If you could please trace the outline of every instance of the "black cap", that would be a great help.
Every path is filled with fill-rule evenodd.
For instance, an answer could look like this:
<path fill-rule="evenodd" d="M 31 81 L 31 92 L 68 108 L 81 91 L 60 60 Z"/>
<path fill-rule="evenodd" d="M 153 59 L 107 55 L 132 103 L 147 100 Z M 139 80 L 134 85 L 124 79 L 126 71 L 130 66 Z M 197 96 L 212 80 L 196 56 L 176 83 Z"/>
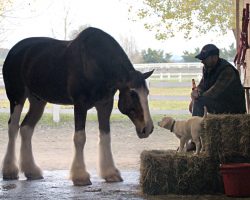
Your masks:
<path fill-rule="evenodd" d="M 215 55 L 219 55 L 219 49 L 213 44 L 208 44 L 204 46 L 199 54 L 194 57 L 198 59 L 200 60 L 203 60 L 207 58 L 209 56 Z"/>

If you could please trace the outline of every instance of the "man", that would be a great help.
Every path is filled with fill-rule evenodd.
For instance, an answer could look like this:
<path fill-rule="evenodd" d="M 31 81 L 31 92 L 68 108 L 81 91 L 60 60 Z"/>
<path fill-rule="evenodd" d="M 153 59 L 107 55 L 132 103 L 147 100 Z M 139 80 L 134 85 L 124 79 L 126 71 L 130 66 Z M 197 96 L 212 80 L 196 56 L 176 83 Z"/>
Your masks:
<path fill-rule="evenodd" d="M 202 78 L 196 89 L 193 90 L 191 94 L 192 102 L 192 116 L 204 116 L 204 106 L 206 106 L 209 113 L 218 114 L 228 113 L 233 114 L 239 114 L 246 113 L 246 108 L 244 90 L 242 85 L 239 74 L 235 67 L 225 60 L 219 57 L 219 50 L 214 44 L 208 44 L 204 46 L 199 54 L 194 57 L 198 59 L 204 64 Z M 187 148 L 188 151 L 195 150 L 195 144 L 189 141 Z"/>
<path fill-rule="evenodd" d="M 206 44 L 202 49 L 200 53 L 195 57 L 199 59 L 204 64 L 203 71 L 203 75 L 201 80 L 196 89 L 192 91 L 191 96 L 193 103 L 192 116 L 203 116 L 204 112 L 204 106 L 206 106 L 209 113 L 218 114 L 228 113 L 233 114 L 242 113 L 246 113 L 246 108 L 244 90 L 243 86 L 242 86 L 239 74 L 236 68 L 227 61 L 219 57 L 219 49 L 215 45 L 211 44 Z"/>

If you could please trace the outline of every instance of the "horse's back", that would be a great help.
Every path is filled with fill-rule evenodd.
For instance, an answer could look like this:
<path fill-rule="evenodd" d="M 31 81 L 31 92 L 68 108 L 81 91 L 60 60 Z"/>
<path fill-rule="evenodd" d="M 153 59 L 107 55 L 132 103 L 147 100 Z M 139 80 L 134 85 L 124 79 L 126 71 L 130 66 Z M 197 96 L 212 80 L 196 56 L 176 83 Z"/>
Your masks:
<path fill-rule="evenodd" d="M 99 29 L 91 28 L 84 29 L 73 41 L 63 41 L 50 38 L 31 38 L 25 39 L 16 44 L 10 51 L 4 64 L 3 71 L 5 86 L 6 86 L 7 96 L 15 100 L 21 97 L 24 93 L 24 89 L 28 88 L 31 93 L 42 99 L 51 103 L 66 104 L 71 104 L 73 99 L 84 95 L 93 105 L 96 100 L 101 100 L 104 96 L 113 95 L 113 91 L 110 87 L 114 88 L 119 83 L 127 80 L 129 72 L 135 70 L 132 64 L 123 50 L 113 37 Z"/>
<path fill-rule="evenodd" d="M 6 90 L 8 98 L 13 101 L 18 101 L 24 94 L 26 85 L 29 81 L 29 75 L 37 65 L 40 69 L 42 67 L 35 63 L 40 63 L 39 65 L 43 65 L 41 64 L 48 61 L 53 62 L 53 54 L 58 53 L 57 49 L 58 50 L 62 50 L 65 45 L 66 47 L 66 41 L 62 41 L 50 38 L 44 37 L 34 37 L 28 38 L 22 40 L 12 47 L 7 56 L 4 63 L 3 68 L 3 76 Z M 51 65 L 47 65 L 46 68 Z M 44 71 L 49 71 L 48 69 Z M 39 76 L 39 74 L 36 75 Z"/>

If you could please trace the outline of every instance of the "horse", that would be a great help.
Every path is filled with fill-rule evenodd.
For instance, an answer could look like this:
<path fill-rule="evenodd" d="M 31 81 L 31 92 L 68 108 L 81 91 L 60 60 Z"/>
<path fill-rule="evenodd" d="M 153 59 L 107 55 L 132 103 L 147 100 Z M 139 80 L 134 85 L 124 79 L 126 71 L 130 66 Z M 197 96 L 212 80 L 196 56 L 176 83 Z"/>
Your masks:
<path fill-rule="evenodd" d="M 145 80 L 153 74 L 153 70 L 143 73 L 135 69 L 123 49 L 113 37 L 107 33 L 97 28 L 89 27 L 81 32 L 75 39 L 67 41 L 63 40 L 59 40 L 47 37 L 34 37 L 23 39 L 12 47 L 7 56 L 3 66 L 3 76 L 7 95 L 10 105 L 10 117 L 8 123 L 8 143 L 6 153 L 4 157 L 2 170 L 3 180 L 14 180 L 19 178 L 19 169 L 16 163 L 15 147 L 15 143 L 18 132 L 20 131 L 21 142 L 19 167 L 29 181 L 43 178 L 42 171 L 36 163 L 32 151 L 32 138 L 35 126 L 42 116 L 46 103 L 65 105 L 73 105 L 74 109 L 74 120 L 75 128 L 73 137 L 74 149 L 74 153 L 70 171 L 70 177 L 74 185 L 79 186 L 84 186 L 92 184 L 90 180 L 90 175 L 86 170 L 84 158 L 84 148 L 86 140 L 85 124 L 88 110 L 95 107 L 99 125 L 98 151 L 99 157 L 99 175 L 107 182 L 119 182 L 123 181 L 120 171 L 115 166 L 111 148 L 110 123 L 110 118 L 113 107 L 115 93 L 119 90 L 118 108 L 122 114 L 127 115 L 134 125 L 139 138 L 146 138 L 152 133 L 154 128 L 148 105 L 148 98 L 149 91 Z M 20 125 L 19 124 L 21 114 L 26 98 L 29 102 L 29 109 Z"/>

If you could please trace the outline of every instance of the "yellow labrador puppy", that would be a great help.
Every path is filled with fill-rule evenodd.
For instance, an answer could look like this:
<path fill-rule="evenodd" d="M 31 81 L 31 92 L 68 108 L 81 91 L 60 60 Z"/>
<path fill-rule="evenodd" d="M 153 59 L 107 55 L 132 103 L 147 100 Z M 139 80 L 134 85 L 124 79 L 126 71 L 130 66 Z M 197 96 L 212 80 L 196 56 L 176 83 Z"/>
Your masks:
<path fill-rule="evenodd" d="M 192 139 L 196 146 L 196 150 L 195 154 L 199 154 L 201 150 L 203 145 L 202 144 L 201 137 L 200 139 L 201 124 L 203 120 L 207 115 L 207 109 L 208 108 L 204 107 L 204 117 L 194 116 L 187 120 L 178 121 L 173 119 L 172 117 L 165 117 L 157 124 L 161 127 L 169 130 L 175 134 L 180 140 L 180 145 L 178 151 L 179 152 L 186 151 L 186 147 L 189 140 Z"/>

